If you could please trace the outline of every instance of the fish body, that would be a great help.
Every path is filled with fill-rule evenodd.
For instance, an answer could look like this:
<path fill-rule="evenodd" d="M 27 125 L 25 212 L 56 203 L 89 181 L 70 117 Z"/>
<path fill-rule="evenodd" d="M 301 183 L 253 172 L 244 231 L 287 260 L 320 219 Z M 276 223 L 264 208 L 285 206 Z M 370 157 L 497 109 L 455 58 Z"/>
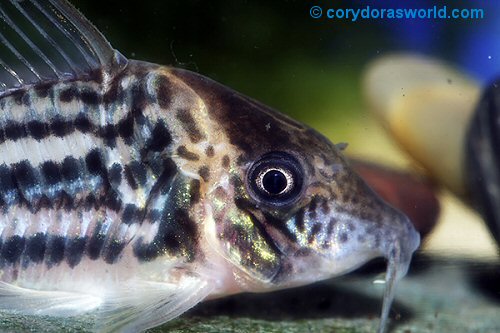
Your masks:
<path fill-rule="evenodd" d="M 124 59 L 84 17 L 65 1 L 11 0 L 0 4 L 1 19 L 34 51 L 30 57 L 21 55 L 13 42 L 1 35 L 4 48 L 14 56 L 10 62 L 0 56 L 0 241 L 0 308 L 25 313 L 67 316 L 98 310 L 98 331 L 140 331 L 171 320 L 204 299 L 246 291 L 258 292 L 306 284 L 348 272 L 374 257 L 383 256 L 389 260 L 386 291 L 381 327 L 383 331 L 396 280 L 406 273 L 412 254 L 419 245 L 419 236 L 406 217 L 380 200 L 349 167 L 339 148 L 317 132 L 253 100 L 194 72 Z M 41 34 L 46 44 L 35 44 L 10 19 L 15 12 Z M 54 47 L 56 55 L 48 55 L 43 46 Z M 50 34 L 35 18 L 51 26 Z"/>

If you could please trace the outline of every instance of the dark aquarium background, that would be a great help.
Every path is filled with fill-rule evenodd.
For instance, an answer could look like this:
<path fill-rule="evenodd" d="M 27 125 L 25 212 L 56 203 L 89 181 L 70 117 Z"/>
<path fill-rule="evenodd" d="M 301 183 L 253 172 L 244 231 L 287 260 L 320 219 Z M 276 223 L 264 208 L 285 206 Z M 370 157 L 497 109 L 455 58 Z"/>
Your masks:
<path fill-rule="evenodd" d="M 483 82 L 492 79 L 500 64 L 500 4 L 494 1 L 439 1 L 421 0 L 392 1 L 388 0 L 366 1 L 233 0 L 229 1 L 175 0 L 158 1 L 74 0 L 74 4 L 82 10 L 108 38 L 113 45 L 128 57 L 190 69 L 201 73 L 302 120 L 315 123 L 334 114 L 336 119 L 344 118 L 362 107 L 359 83 L 360 76 L 368 61 L 387 52 L 410 51 L 431 55 L 457 64 Z M 484 8 L 485 18 L 480 20 L 423 20 L 419 19 L 387 20 L 360 20 L 353 22 L 348 20 L 312 19 L 308 11 L 314 4 L 327 8 L 362 8 L 368 5 L 374 8 L 426 8 L 446 6 L 456 8 Z"/>

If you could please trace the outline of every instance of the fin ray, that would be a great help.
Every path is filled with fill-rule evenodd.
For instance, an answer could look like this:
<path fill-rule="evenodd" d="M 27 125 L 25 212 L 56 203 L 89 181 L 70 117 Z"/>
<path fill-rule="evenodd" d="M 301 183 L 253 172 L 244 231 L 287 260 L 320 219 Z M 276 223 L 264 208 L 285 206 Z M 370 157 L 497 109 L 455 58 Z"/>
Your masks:
<path fill-rule="evenodd" d="M 176 283 L 162 283 L 146 281 L 140 281 L 135 283 L 128 288 L 122 288 L 113 296 L 107 296 L 104 305 L 98 310 L 101 314 L 98 327 L 97 328 L 99 332 L 139 332 L 159 325 L 177 317 L 204 299 L 212 290 L 212 285 L 207 281 L 196 276 L 184 276 Z"/>
<path fill-rule="evenodd" d="M 13 3 L 17 9 L 33 26 L 44 39 L 62 56 L 65 61 L 71 68 L 74 73 L 79 72 L 75 64 L 74 64 L 69 56 L 54 40 L 36 21 L 33 17 L 33 15 L 29 13 L 16 2 Z"/>
<path fill-rule="evenodd" d="M 38 55 L 48 66 L 57 77 L 60 78 L 60 76 L 55 66 L 43 53 L 18 26 L 9 16 L 6 11 L 0 8 L 0 16 L 12 30 L 14 30 L 17 35 L 32 49 L 34 53 Z M 37 76 L 37 79 L 42 80 L 42 76 L 37 72 L 33 65 L 29 64 L 28 60 L 24 60 L 25 65 L 29 66 L 30 71 Z M 12 3 L 15 5 L 17 3 Z"/>
<path fill-rule="evenodd" d="M 2 69 L 7 73 L 3 75 L 10 75 L 12 80 L 13 79 L 15 80 L 19 83 L 17 84 L 23 84 L 23 82 L 21 79 L 13 69 L 8 66 L 0 57 L 0 65 L 2 68 Z M 3 81 L 7 81 L 7 78 L 3 77 L 0 76 L 2 79 L 2 81 L 0 81 L 2 87 L 6 90 L 8 86 L 6 82 Z M 1 38 L 1 33 L 0 35 L 0 40 Z M 0 97 L 1 95 L 1 90 L 0 92 Z"/>
<path fill-rule="evenodd" d="M 0 282 L 0 309 L 2 309 L 28 315 L 70 316 L 80 315 L 95 309 L 101 304 L 101 299 L 92 295 L 61 291 L 47 291 L 30 289 L 17 286 L 4 282 Z"/>
<path fill-rule="evenodd" d="M 80 39 L 84 42 L 87 49 L 95 59 L 88 58 L 97 61 L 100 65 L 107 64 L 114 56 L 114 51 L 109 43 L 101 33 L 78 11 L 72 6 L 68 5 L 67 1 L 53 0 L 49 0 L 52 5 L 66 17 L 68 18 L 68 23 L 70 23 L 76 28 L 75 32 L 78 32 Z"/>
<path fill-rule="evenodd" d="M 0 34 L 0 40 L 5 47 L 33 74 L 34 74 L 37 79 L 41 80 L 40 76 L 38 74 L 35 70 L 32 65 L 30 65 L 26 58 L 21 55 L 20 53 L 12 43 L 10 43 L 8 39 L 1 33 Z M 7 69 L 10 74 L 21 84 L 25 84 L 25 79 L 21 78 L 18 72 L 13 69 L 9 66 L 5 68 Z"/>
<path fill-rule="evenodd" d="M 111 77 L 126 66 L 127 60 L 109 44 L 105 38 L 81 13 L 65 0 L 7 0 L 0 3 L 0 39 L 6 52 L 1 56 L 0 65 L 4 71 L 0 71 L 0 97 L 14 90 L 28 86 L 46 82 L 56 82 L 62 80 L 99 78 L 93 75 L 99 70 Z"/>
<path fill-rule="evenodd" d="M 48 3 L 40 3 L 37 1 L 33 1 L 33 3 L 42 14 L 74 45 L 78 50 L 88 66 L 91 68 L 97 65 L 96 62 L 84 47 L 88 47 L 88 42 L 80 40 L 81 41 L 77 40 L 77 36 L 71 33 L 72 30 L 69 22 L 62 22 L 56 18 L 58 17 L 50 14 L 51 11 L 54 11 L 50 7 L 46 8 L 43 6 L 49 6 Z M 63 26 L 66 24 L 67 27 Z"/>

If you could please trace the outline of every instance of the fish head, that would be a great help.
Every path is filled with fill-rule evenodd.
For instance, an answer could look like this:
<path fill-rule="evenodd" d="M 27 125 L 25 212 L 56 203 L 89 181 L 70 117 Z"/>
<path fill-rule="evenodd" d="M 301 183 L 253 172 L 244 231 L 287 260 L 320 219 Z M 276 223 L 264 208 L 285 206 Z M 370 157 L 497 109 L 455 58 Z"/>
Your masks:
<path fill-rule="evenodd" d="M 299 131 L 288 128 L 297 144 L 285 147 L 280 144 L 261 151 L 241 165 L 238 175 L 233 178 L 234 192 L 231 214 L 222 219 L 219 230 L 229 252 L 236 251 L 238 263 L 254 276 L 259 277 L 269 288 L 280 288 L 303 285 L 346 273 L 377 257 L 384 257 L 397 263 L 398 276 L 406 273 L 412 255 L 419 245 L 419 235 L 405 215 L 390 206 L 368 187 L 365 183 L 351 168 L 339 149 L 314 130 Z"/>
<path fill-rule="evenodd" d="M 257 291 L 303 285 L 345 273 L 358 267 L 372 258 L 381 256 L 388 258 L 399 276 L 405 275 L 413 253 L 419 245 L 419 235 L 405 215 L 391 207 L 378 197 L 351 168 L 342 153 L 343 145 L 336 145 L 316 131 L 280 113 L 208 79 L 186 71 L 176 70 L 175 75 L 180 78 L 196 92 L 219 128 L 216 132 L 224 138 L 224 160 L 219 166 L 220 172 L 203 194 L 215 226 L 214 233 L 222 254 L 234 267 L 233 271 L 242 290 Z"/>

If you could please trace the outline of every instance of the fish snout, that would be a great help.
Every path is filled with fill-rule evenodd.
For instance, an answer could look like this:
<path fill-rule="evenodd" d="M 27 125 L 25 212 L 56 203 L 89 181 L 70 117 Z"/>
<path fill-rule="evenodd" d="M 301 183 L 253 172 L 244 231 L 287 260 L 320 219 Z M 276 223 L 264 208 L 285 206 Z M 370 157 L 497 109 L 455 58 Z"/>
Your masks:
<path fill-rule="evenodd" d="M 396 269 L 398 277 L 404 276 L 408 269 L 413 254 L 420 245 L 420 236 L 407 216 L 390 206 L 386 206 L 381 214 L 375 219 L 364 219 L 362 214 L 358 216 L 347 214 L 335 214 L 336 222 L 331 231 L 329 241 L 329 247 L 324 247 L 323 255 L 329 258 L 330 263 L 335 263 L 329 268 L 335 270 L 331 273 L 337 275 L 355 269 L 371 259 L 378 257 L 384 257 L 389 261 L 393 261 L 398 265 Z"/>

